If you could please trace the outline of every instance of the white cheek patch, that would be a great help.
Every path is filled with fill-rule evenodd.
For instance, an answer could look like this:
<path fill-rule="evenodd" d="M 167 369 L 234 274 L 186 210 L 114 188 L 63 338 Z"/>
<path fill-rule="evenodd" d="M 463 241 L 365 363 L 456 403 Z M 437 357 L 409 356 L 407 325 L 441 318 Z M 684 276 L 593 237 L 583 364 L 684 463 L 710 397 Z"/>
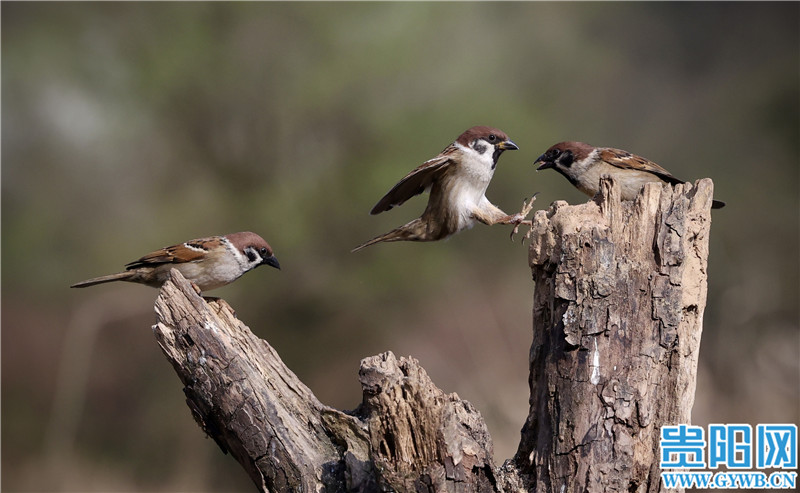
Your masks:
<path fill-rule="evenodd" d="M 245 260 L 249 266 L 260 263 L 262 260 L 260 255 L 257 250 L 251 247 L 245 249 L 244 261 Z M 250 255 L 254 258 L 251 260 Z"/>
<path fill-rule="evenodd" d="M 225 238 L 225 244 L 227 251 L 231 252 L 237 264 L 244 268 L 250 265 L 249 259 L 244 255 Z"/>
<path fill-rule="evenodd" d="M 471 143 L 470 148 L 480 155 L 485 155 L 489 148 L 488 144 L 478 139 L 476 139 Z"/>
<path fill-rule="evenodd" d="M 599 156 L 599 152 L 595 149 L 585 158 L 581 160 L 573 162 L 572 167 L 575 171 L 583 172 L 589 167 L 590 163 L 594 162 Z"/>
<path fill-rule="evenodd" d="M 461 173 L 462 178 L 467 180 L 464 184 L 471 190 L 468 192 L 472 197 L 472 202 L 477 202 L 485 193 L 494 173 L 492 152 L 488 152 L 481 154 L 471 147 L 462 147 L 463 151 L 463 157 L 460 164 Z"/>

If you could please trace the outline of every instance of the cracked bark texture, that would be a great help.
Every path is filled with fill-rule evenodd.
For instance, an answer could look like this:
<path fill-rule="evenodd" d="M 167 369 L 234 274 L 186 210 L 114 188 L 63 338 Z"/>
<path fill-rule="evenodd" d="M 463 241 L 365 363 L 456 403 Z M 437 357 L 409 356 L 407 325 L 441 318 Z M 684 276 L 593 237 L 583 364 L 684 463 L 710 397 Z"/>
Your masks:
<path fill-rule="evenodd" d="M 649 184 L 635 201 L 620 202 L 619 187 L 606 178 L 596 199 L 574 207 L 560 201 L 534 215 L 529 258 L 534 280 L 533 342 L 530 353 L 530 407 L 517 454 L 503 468 L 515 470 L 531 491 L 663 491 L 658 465 L 660 426 L 667 424 L 689 423 L 695 392 L 697 364 L 707 284 L 707 261 L 713 185 L 709 179 L 674 187 Z"/>
<path fill-rule="evenodd" d="M 174 269 L 156 301 L 157 324 L 153 328 L 157 341 L 183 383 L 188 406 L 198 424 L 226 453 L 230 453 L 244 468 L 260 491 L 286 492 L 403 491 L 426 492 L 488 492 L 501 491 L 492 458 L 492 442 L 480 413 L 468 402 L 439 390 L 414 358 L 397 358 L 389 352 L 362 360 L 359 375 L 363 391 L 363 402 L 352 412 L 338 411 L 319 402 L 310 390 L 287 368 L 273 348 L 238 320 L 228 304 L 221 300 L 207 301 Z"/>

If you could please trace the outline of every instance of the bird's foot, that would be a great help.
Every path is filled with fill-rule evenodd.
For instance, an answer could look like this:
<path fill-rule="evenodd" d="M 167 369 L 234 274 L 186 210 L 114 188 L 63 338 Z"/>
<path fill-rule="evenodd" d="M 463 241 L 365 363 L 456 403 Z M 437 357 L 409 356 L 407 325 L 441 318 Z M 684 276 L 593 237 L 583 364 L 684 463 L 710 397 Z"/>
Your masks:
<path fill-rule="evenodd" d="M 518 232 L 520 226 L 525 225 L 530 228 L 527 233 L 523 237 L 522 242 L 530 237 L 532 230 L 532 220 L 523 220 L 516 222 L 514 227 L 511 233 L 510 238 L 513 242 L 515 236 Z"/>
<path fill-rule="evenodd" d="M 538 192 L 532 196 L 530 200 L 523 200 L 523 206 L 520 212 L 511 216 L 509 223 L 515 225 L 511 233 L 510 238 L 513 242 L 514 237 L 518 232 L 521 225 L 529 226 L 529 230 L 523 237 L 523 242 L 530 237 L 532 230 L 532 221 L 525 219 L 531 211 L 534 203 L 538 194 Z"/>

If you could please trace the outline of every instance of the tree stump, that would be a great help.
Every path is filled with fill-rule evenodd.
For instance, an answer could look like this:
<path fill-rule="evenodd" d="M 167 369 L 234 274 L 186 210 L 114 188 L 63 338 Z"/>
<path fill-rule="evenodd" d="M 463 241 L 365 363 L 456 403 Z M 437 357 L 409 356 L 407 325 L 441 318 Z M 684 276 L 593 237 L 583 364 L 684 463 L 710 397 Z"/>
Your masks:
<path fill-rule="evenodd" d="M 662 491 L 659 464 L 660 426 L 690 422 L 707 285 L 707 264 L 713 184 L 707 178 L 694 185 L 679 185 L 674 188 L 651 184 L 635 201 L 620 202 L 619 188 L 606 178 L 595 201 L 572 207 L 557 201 L 546 211 L 538 211 L 534 217 L 529 258 L 534 280 L 533 342 L 530 354 L 530 409 L 514 464 L 534 491 Z"/>
<path fill-rule="evenodd" d="M 363 393 L 362 403 L 353 411 L 340 411 L 324 405 L 284 364 L 272 347 L 240 322 L 224 300 L 206 301 L 175 269 L 156 301 L 157 324 L 153 328 L 159 344 L 183 383 L 187 402 L 197 423 L 227 453 L 238 459 L 260 491 L 398 492 L 600 491 L 655 491 L 662 490 L 658 466 L 659 427 L 665 424 L 689 423 L 706 292 L 706 271 L 712 188 L 711 180 L 676 187 L 649 185 L 635 202 L 620 202 L 618 188 L 608 179 L 595 201 L 573 207 L 559 201 L 534 216 L 529 259 L 535 283 L 532 344 L 530 352 L 530 408 L 516 456 L 497 469 L 492 459 L 492 442 L 480 413 L 468 402 L 437 388 L 414 358 L 397 358 L 389 352 L 362 360 L 359 375 Z"/>

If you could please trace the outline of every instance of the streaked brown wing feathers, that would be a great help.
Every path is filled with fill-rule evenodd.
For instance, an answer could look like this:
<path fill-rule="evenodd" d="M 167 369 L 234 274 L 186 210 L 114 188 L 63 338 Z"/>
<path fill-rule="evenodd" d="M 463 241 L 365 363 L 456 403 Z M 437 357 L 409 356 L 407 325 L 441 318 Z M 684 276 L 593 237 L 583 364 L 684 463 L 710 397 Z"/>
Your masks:
<path fill-rule="evenodd" d="M 603 148 L 599 150 L 599 157 L 609 164 L 621 169 L 629 169 L 642 171 L 651 173 L 672 184 L 683 183 L 683 181 L 674 177 L 673 175 L 659 165 L 647 159 L 623 150 L 611 148 Z"/>
<path fill-rule="evenodd" d="M 184 263 L 199 260 L 205 256 L 205 251 L 198 250 L 185 246 L 188 244 L 196 248 L 205 250 L 204 242 L 208 239 L 191 240 L 185 244 L 173 245 L 150 253 L 128 264 L 124 267 L 128 270 L 136 268 L 168 263 Z"/>
<path fill-rule="evenodd" d="M 412 171 L 396 184 L 372 209 L 370 214 L 374 215 L 389 210 L 395 206 L 399 206 L 412 197 L 422 193 L 428 188 L 453 161 L 449 158 L 450 152 L 450 146 L 438 156 L 424 163 Z"/>

